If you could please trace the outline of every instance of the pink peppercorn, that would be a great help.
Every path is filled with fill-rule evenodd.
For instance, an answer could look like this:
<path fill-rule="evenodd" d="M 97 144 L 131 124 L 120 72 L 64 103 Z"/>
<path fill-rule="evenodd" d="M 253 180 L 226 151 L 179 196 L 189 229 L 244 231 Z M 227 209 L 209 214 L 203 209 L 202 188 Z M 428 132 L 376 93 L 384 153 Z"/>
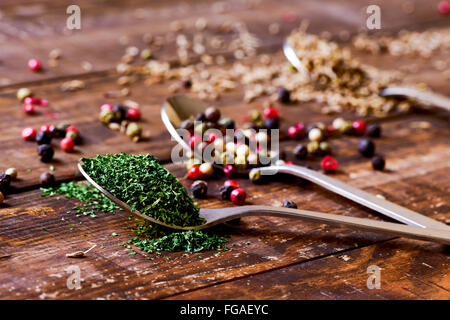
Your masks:
<path fill-rule="evenodd" d="M 296 125 L 294 126 L 289 127 L 288 132 L 289 137 L 294 140 L 298 139 L 302 137 L 304 132 Z"/>
<path fill-rule="evenodd" d="M 66 132 L 67 133 L 71 131 L 73 131 L 78 134 L 79 132 L 77 128 L 73 125 L 69 125 L 71 126 L 67 127 Z"/>
<path fill-rule="evenodd" d="M 224 186 L 230 186 L 234 188 L 239 188 L 240 186 L 238 181 L 229 179 L 224 182 Z"/>
<path fill-rule="evenodd" d="M 127 111 L 127 117 L 129 120 L 136 121 L 140 119 L 141 115 L 140 110 L 136 108 L 129 108 Z"/>
<path fill-rule="evenodd" d="M 28 66 L 30 70 L 35 71 L 39 71 L 41 68 L 41 64 L 39 60 L 33 58 L 28 61 Z"/>
<path fill-rule="evenodd" d="M 328 155 L 322 159 L 321 164 L 322 169 L 326 172 L 333 172 L 337 170 L 338 164 L 337 160 L 336 160 L 332 157 Z"/>
<path fill-rule="evenodd" d="M 357 121 L 353 121 L 352 124 L 353 132 L 358 135 L 364 135 L 367 127 L 365 122 L 361 120 L 355 120 Z"/>
<path fill-rule="evenodd" d="M 37 133 L 35 129 L 30 127 L 26 128 L 22 131 L 22 136 L 23 140 L 28 141 L 34 141 L 36 137 Z"/>
<path fill-rule="evenodd" d="M 61 149 L 66 152 L 69 152 L 73 150 L 75 145 L 75 142 L 70 138 L 65 138 L 61 140 L 60 145 Z"/>
<path fill-rule="evenodd" d="M 438 8 L 438 11 L 442 14 L 448 14 L 450 11 L 450 5 L 449 1 L 447 1 L 443 0 L 445 1 L 440 1 L 437 8 Z"/>
<path fill-rule="evenodd" d="M 191 135 L 190 142 L 190 148 L 193 150 L 201 141 L 201 137 L 198 135 L 193 135 L 192 137 Z"/>
<path fill-rule="evenodd" d="M 269 119 L 277 119 L 279 115 L 279 112 L 277 108 L 273 107 L 267 107 L 269 108 L 265 108 L 263 114 L 264 112 L 264 116 Z"/>
<path fill-rule="evenodd" d="M 245 203 L 246 196 L 246 192 L 242 189 L 240 188 L 236 188 L 231 192 L 230 197 L 231 200 L 234 204 L 241 205 Z"/>
<path fill-rule="evenodd" d="M 40 129 L 41 132 L 45 132 L 50 133 L 51 129 L 51 125 L 49 124 L 45 124 L 41 126 Z"/>
<path fill-rule="evenodd" d="M 100 107 L 101 111 L 113 111 L 113 106 L 110 104 L 104 104 Z"/>
<path fill-rule="evenodd" d="M 236 170 L 234 166 L 230 164 L 227 164 L 224 168 L 223 170 L 225 175 L 230 178 L 234 176 L 236 172 Z"/>
<path fill-rule="evenodd" d="M 23 105 L 23 109 L 25 113 L 29 114 L 33 114 L 35 113 L 37 109 L 36 105 L 32 104 L 30 104 L 24 103 Z"/>
<path fill-rule="evenodd" d="M 202 174 L 200 170 L 199 166 L 194 166 L 188 170 L 187 175 L 188 178 L 194 180 L 198 179 L 201 175 Z"/>

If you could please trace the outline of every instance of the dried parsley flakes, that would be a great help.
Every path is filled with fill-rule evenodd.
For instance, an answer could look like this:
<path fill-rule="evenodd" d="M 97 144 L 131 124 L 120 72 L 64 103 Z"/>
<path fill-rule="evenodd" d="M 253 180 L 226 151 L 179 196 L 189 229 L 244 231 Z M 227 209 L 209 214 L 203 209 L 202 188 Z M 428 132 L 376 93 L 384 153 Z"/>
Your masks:
<path fill-rule="evenodd" d="M 122 153 L 112 155 L 108 154 L 103 156 L 99 155 L 95 158 L 82 158 L 83 168 L 92 179 L 116 197 L 130 206 L 134 210 L 167 224 L 181 226 L 191 226 L 203 223 L 203 219 L 199 217 L 199 209 L 182 184 L 165 168 L 160 165 L 155 157 L 148 155 L 129 155 Z"/>

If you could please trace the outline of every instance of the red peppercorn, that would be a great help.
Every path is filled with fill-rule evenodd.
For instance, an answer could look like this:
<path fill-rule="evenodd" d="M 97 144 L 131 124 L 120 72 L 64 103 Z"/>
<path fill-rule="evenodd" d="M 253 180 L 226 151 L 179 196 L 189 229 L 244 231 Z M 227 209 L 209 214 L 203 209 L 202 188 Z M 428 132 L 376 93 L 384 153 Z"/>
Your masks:
<path fill-rule="evenodd" d="M 264 109 L 264 116 L 269 119 L 277 119 L 279 115 L 279 112 L 277 108 L 273 107 L 269 107 Z"/>
<path fill-rule="evenodd" d="M 45 124 L 41 126 L 40 129 L 41 132 L 45 132 L 50 133 L 51 131 L 51 125 L 49 124 Z"/>
<path fill-rule="evenodd" d="M 352 127 L 355 134 L 360 135 L 364 135 L 367 127 L 365 122 L 361 120 L 357 120 L 352 122 Z"/>
<path fill-rule="evenodd" d="M 22 132 L 22 136 L 23 140 L 28 141 L 34 141 L 36 137 L 37 132 L 36 131 L 34 128 L 28 127 L 29 128 L 25 128 Z"/>
<path fill-rule="evenodd" d="M 293 165 L 293 162 L 291 161 L 287 161 L 286 160 L 285 165 Z"/>
<path fill-rule="evenodd" d="M 127 117 L 129 120 L 136 121 L 140 119 L 141 115 L 140 110 L 136 108 L 129 108 L 127 111 Z"/>
<path fill-rule="evenodd" d="M 234 180 L 227 180 L 224 182 L 224 186 L 228 186 L 226 187 L 230 186 L 234 188 L 239 188 L 240 186 L 238 181 Z"/>
<path fill-rule="evenodd" d="M 37 110 L 36 105 L 32 104 L 30 104 L 24 103 L 23 105 L 23 109 L 25 113 L 30 114 L 34 114 L 36 111 Z"/>
<path fill-rule="evenodd" d="M 110 104 L 104 104 L 100 107 L 101 111 L 113 111 L 113 106 Z"/>
<path fill-rule="evenodd" d="M 442 14 L 446 14 L 450 12 L 450 2 L 448 1 L 442 0 L 444 1 L 440 1 L 438 5 L 438 11 Z"/>
<path fill-rule="evenodd" d="M 217 133 L 213 131 L 214 132 L 211 132 L 209 133 L 207 142 L 209 143 L 213 143 L 217 137 Z"/>
<path fill-rule="evenodd" d="M 225 165 L 225 166 L 223 170 L 225 175 L 230 178 L 234 176 L 236 172 L 236 170 L 234 166 L 230 164 L 229 164 Z"/>
<path fill-rule="evenodd" d="M 194 135 L 190 137 L 190 148 L 193 150 L 201 141 L 201 137 L 198 135 Z"/>
<path fill-rule="evenodd" d="M 322 169 L 326 172 L 333 172 L 337 170 L 338 165 L 338 161 L 336 160 L 332 157 L 328 155 L 322 159 L 321 164 Z"/>
<path fill-rule="evenodd" d="M 198 179 L 201 175 L 202 174 L 199 168 L 199 166 L 194 166 L 188 170 L 187 175 L 188 178 L 194 180 Z"/>
<path fill-rule="evenodd" d="M 231 192 L 230 197 L 231 200 L 234 204 L 241 205 L 245 203 L 246 196 L 246 192 L 242 189 L 240 188 L 236 188 Z"/>
<path fill-rule="evenodd" d="M 39 106 L 46 107 L 49 105 L 49 101 L 45 99 L 38 99 L 40 100 L 39 104 L 41 105 Z"/>
<path fill-rule="evenodd" d="M 39 60 L 33 58 L 28 61 L 28 66 L 30 70 L 35 71 L 39 71 L 41 68 L 41 64 Z"/>
<path fill-rule="evenodd" d="M 60 145 L 61 149 L 66 152 L 69 152 L 73 150 L 75 145 L 75 142 L 70 138 L 65 138 L 61 140 Z"/>
<path fill-rule="evenodd" d="M 38 106 L 41 102 L 41 99 L 33 97 L 27 97 L 24 99 L 24 103 L 29 104 L 38 104 Z"/>
<path fill-rule="evenodd" d="M 73 131 L 78 134 L 79 132 L 77 128 L 75 126 L 71 125 L 68 127 L 67 126 L 66 133 L 67 133 L 71 131 Z"/>
<path fill-rule="evenodd" d="M 304 132 L 296 125 L 294 126 L 289 127 L 288 132 L 289 137 L 294 140 L 298 139 L 302 137 Z"/>

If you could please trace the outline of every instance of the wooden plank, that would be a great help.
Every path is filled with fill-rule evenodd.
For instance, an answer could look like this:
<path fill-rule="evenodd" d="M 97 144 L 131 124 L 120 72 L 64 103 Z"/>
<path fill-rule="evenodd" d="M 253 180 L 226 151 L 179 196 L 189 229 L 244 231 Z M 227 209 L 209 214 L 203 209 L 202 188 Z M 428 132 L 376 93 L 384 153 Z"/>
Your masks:
<path fill-rule="evenodd" d="M 309 261 L 224 283 L 174 296 L 169 299 L 269 299 L 277 300 L 298 299 L 329 300 L 358 299 L 367 300 L 401 299 L 416 300 L 431 299 L 448 300 L 450 296 L 450 276 L 447 271 L 450 266 L 447 252 L 444 246 L 432 244 L 425 244 L 410 240 L 393 240 L 331 255 L 327 257 Z M 374 274 L 367 271 L 370 266 L 380 267 L 380 288 L 369 289 L 367 285 L 368 277 Z"/>

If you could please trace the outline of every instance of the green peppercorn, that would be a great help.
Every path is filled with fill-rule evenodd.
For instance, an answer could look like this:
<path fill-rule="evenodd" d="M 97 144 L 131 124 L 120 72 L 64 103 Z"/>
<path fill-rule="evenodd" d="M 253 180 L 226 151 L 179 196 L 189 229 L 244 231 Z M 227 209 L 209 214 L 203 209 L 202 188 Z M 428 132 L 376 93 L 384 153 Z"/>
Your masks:
<path fill-rule="evenodd" d="M 114 120 L 115 117 L 114 112 L 113 112 L 110 110 L 102 110 L 100 113 L 100 117 L 99 115 L 100 120 L 102 123 L 107 125 Z"/>
<path fill-rule="evenodd" d="M 151 58 L 152 57 L 152 53 L 151 49 L 147 48 L 142 50 L 140 55 L 142 59 L 147 60 Z"/>
<path fill-rule="evenodd" d="M 221 115 L 220 110 L 214 107 L 208 107 L 205 111 L 205 116 L 207 120 L 215 123 L 216 122 L 220 119 Z"/>
<path fill-rule="evenodd" d="M 327 155 L 331 153 L 331 147 L 329 143 L 325 141 L 321 141 L 323 142 L 320 142 L 319 147 L 320 152 L 324 155 Z"/>
<path fill-rule="evenodd" d="M 251 121 L 256 122 L 256 121 L 260 121 L 261 119 L 261 113 L 259 111 L 255 110 L 251 110 L 250 113 L 250 117 Z"/>
<path fill-rule="evenodd" d="M 191 191 L 194 197 L 197 198 L 203 198 L 206 196 L 208 188 L 208 186 L 206 182 L 201 180 L 196 180 L 191 186 Z"/>
<path fill-rule="evenodd" d="M 312 141 L 307 144 L 307 150 L 309 154 L 313 154 L 318 152 L 320 147 L 320 146 L 318 141 Z"/>
<path fill-rule="evenodd" d="M 339 129 L 339 130 L 342 134 L 346 134 L 351 133 L 353 129 L 352 124 L 350 121 L 344 121 L 341 125 Z"/>
<path fill-rule="evenodd" d="M 48 187 L 52 186 L 55 182 L 55 178 L 53 174 L 47 172 L 40 174 L 40 182 L 43 188 L 44 187 Z"/>
<path fill-rule="evenodd" d="M 33 95 L 30 89 L 26 88 L 21 88 L 17 91 L 16 95 L 17 99 L 21 101 L 23 101 L 25 98 L 30 97 Z"/>
<path fill-rule="evenodd" d="M 7 191 L 10 185 L 11 179 L 11 177 L 5 173 L 0 173 L 0 191 L 4 192 Z"/>
<path fill-rule="evenodd" d="M 49 144 L 43 144 L 38 146 L 38 154 L 41 158 L 41 161 L 44 162 L 48 162 L 52 161 L 54 155 L 54 151 L 51 145 Z"/>
<path fill-rule="evenodd" d="M 66 123 L 58 123 L 56 127 L 54 132 L 54 136 L 58 138 L 61 138 L 65 137 L 66 133 L 66 130 L 70 125 Z"/>
<path fill-rule="evenodd" d="M 249 177 L 251 181 L 255 183 L 255 182 L 259 182 L 261 179 L 261 170 L 259 169 L 253 168 L 249 173 Z"/>
<path fill-rule="evenodd" d="M 120 122 L 125 119 L 127 112 L 126 108 L 122 105 L 118 104 L 120 105 L 114 105 L 112 111 L 114 115 L 113 120 L 113 121 Z"/>
<path fill-rule="evenodd" d="M 133 122 L 133 123 L 128 124 L 127 128 L 126 129 L 126 135 L 131 138 L 138 137 L 141 135 L 142 130 L 140 126 L 136 123 Z"/>
<path fill-rule="evenodd" d="M 75 142 L 77 141 L 79 137 L 77 132 L 75 131 L 68 131 L 65 136 L 66 138 L 70 138 L 71 139 Z"/>
<path fill-rule="evenodd" d="M 296 203 L 290 200 L 284 200 L 283 205 L 281 206 L 288 208 L 292 208 L 297 209 L 298 207 Z"/>

